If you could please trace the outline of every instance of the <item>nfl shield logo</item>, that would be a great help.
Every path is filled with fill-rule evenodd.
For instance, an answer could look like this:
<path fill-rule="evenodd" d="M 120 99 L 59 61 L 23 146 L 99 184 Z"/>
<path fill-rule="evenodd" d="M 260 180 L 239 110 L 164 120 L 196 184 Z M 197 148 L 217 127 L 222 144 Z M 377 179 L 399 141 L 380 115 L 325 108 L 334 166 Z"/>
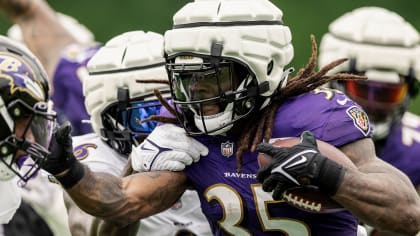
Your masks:
<path fill-rule="evenodd" d="M 221 143 L 221 154 L 226 157 L 229 157 L 233 155 L 233 142 L 232 142 L 226 141 L 228 142 Z"/>

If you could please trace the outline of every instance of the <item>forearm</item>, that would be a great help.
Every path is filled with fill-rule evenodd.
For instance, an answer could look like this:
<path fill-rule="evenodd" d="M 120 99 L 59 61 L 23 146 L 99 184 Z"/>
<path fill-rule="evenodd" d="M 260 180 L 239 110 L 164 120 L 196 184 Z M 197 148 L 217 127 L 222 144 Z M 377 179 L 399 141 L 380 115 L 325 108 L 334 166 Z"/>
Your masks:
<path fill-rule="evenodd" d="M 67 193 L 64 193 L 64 202 L 67 210 L 68 216 L 68 223 L 72 236 L 83 236 L 90 235 L 90 231 L 92 223 L 94 219 L 94 217 L 86 213 L 80 209 Z"/>
<path fill-rule="evenodd" d="M 86 167 L 85 176 L 74 186 L 66 191 L 83 211 L 118 225 L 123 226 L 140 219 L 162 211 L 170 207 L 182 194 L 185 190 L 186 186 L 186 175 L 180 172 L 151 172 L 132 175 L 122 179 L 106 173 L 93 173 Z"/>
<path fill-rule="evenodd" d="M 109 221 L 105 221 L 99 218 L 95 218 L 90 228 L 90 234 L 91 236 L 110 235 L 128 235 L 126 236 L 133 235 L 137 235 L 137 233 L 140 221 L 136 221 L 130 224 L 123 227 L 117 227 L 116 225 Z M 122 177 L 125 177 L 130 175 L 134 173 L 134 172 L 131 166 L 131 160 L 129 156 L 127 163 L 122 172 Z"/>
<path fill-rule="evenodd" d="M 365 158 L 369 161 L 355 160 L 359 170 L 348 170 L 345 174 L 343 180 L 337 193 L 333 198 L 344 206 L 364 222 L 382 230 L 391 231 L 412 235 L 420 229 L 420 200 L 408 177 L 390 165 L 378 159 L 371 156 Z M 373 153 L 370 150 L 370 145 L 342 149 L 350 157 L 360 157 L 369 153 Z"/>

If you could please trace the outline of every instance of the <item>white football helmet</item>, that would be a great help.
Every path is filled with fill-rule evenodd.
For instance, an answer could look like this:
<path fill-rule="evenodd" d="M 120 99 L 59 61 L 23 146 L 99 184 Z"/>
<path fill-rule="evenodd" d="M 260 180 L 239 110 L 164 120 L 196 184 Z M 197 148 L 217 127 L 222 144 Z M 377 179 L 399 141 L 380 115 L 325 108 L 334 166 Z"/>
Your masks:
<path fill-rule="evenodd" d="M 159 113 L 160 103 L 153 93 L 153 89 L 160 89 L 164 96 L 169 97 L 169 84 L 155 83 L 140 83 L 136 80 L 168 80 L 165 68 L 165 60 L 163 56 L 163 36 L 154 32 L 132 31 L 117 36 L 108 41 L 90 60 L 87 65 L 89 76 L 82 82 L 87 111 L 91 116 L 91 122 L 94 132 L 100 135 L 113 148 L 123 154 L 128 155 L 131 151 L 132 144 L 137 144 L 137 139 L 149 134 L 155 126 L 157 122 L 150 122 L 140 123 L 143 119 Z"/>
<path fill-rule="evenodd" d="M 74 18 L 70 16 L 66 15 L 62 13 L 57 13 L 57 15 L 58 19 L 65 29 L 72 34 L 72 35 L 79 43 L 84 44 L 91 44 L 95 43 L 95 39 L 93 33 L 84 25 Z M 23 40 L 22 32 L 19 26 L 20 25 L 14 24 L 9 28 L 7 32 L 7 36 L 15 40 L 22 42 Z"/>
<path fill-rule="evenodd" d="M 292 60 L 293 54 L 292 37 L 289 28 L 283 24 L 282 19 L 283 12 L 268 0 L 197 0 L 187 4 L 176 13 L 173 18 L 173 29 L 165 32 L 165 52 L 167 56 L 167 66 L 174 103 L 180 112 L 179 117 L 188 133 L 193 134 L 205 133 L 215 135 L 228 131 L 236 121 L 245 117 L 267 105 L 280 84 L 281 80 L 285 78 L 284 67 Z"/>
<path fill-rule="evenodd" d="M 381 139 L 387 136 L 390 127 L 394 122 L 399 121 L 402 115 L 406 110 L 410 100 L 418 94 L 420 74 L 420 57 L 419 34 L 415 28 L 396 13 L 383 8 L 375 7 L 362 7 L 345 14 L 334 21 L 329 26 L 329 32 L 323 36 L 320 47 L 319 66 L 321 67 L 336 59 L 343 58 L 350 58 L 347 62 L 340 65 L 330 71 L 330 73 L 345 72 L 367 75 L 368 81 L 340 81 L 331 83 L 330 86 L 341 90 L 362 106 L 368 114 L 374 128 L 374 140 Z"/>

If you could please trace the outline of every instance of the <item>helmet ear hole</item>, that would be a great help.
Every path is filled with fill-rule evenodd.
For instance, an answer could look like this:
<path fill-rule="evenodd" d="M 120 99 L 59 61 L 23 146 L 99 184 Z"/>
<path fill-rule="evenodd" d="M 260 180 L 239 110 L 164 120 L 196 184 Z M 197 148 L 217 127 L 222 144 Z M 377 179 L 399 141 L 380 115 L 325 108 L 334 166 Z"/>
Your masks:
<path fill-rule="evenodd" d="M 269 64 L 267 66 L 267 75 L 268 77 L 271 73 L 272 72 L 274 63 L 272 59 Z"/>
<path fill-rule="evenodd" d="M 246 99 L 236 103 L 235 106 L 235 114 L 241 116 L 246 114 L 249 113 L 252 108 L 255 107 L 256 102 L 255 99 L 256 98 L 249 98 L 247 99 Z"/>

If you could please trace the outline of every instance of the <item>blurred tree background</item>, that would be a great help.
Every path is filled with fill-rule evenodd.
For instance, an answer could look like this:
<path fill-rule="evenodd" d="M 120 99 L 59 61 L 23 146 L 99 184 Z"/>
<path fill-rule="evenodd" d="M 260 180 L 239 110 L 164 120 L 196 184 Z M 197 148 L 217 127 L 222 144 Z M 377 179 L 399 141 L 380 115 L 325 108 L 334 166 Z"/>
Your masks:
<path fill-rule="evenodd" d="M 131 0 L 109 0 L 105 1 L 95 0 L 74 0 L 70 1 L 60 0 L 49 0 L 50 5 L 55 9 L 60 12 L 73 16 L 88 27 L 95 35 L 97 41 L 101 42 L 105 42 L 115 35 L 128 31 L 135 30 L 153 31 L 163 33 L 172 26 L 172 17 L 175 12 L 185 4 L 193 0 L 159 0 L 153 1 Z M 310 39 L 310 34 L 314 34 L 319 42 L 322 36 L 328 29 L 328 24 L 333 20 L 344 13 L 361 6 L 378 6 L 390 9 L 401 15 L 418 30 L 420 30 L 420 2 L 413 0 L 398 1 L 392 0 L 354 0 L 350 1 L 324 0 L 311 1 L 281 0 L 271 0 L 284 12 L 283 19 L 284 23 L 290 27 L 293 35 L 293 43 L 295 50 L 295 58 L 290 65 L 298 69 L 305 65 L 310 55 L 311 50 Z M 10 24 L 2 15 L 0 18 L 0 33 L 5 34 Z M 410 110 L 420 115 L 420 96 L 410 105 Z"/>

